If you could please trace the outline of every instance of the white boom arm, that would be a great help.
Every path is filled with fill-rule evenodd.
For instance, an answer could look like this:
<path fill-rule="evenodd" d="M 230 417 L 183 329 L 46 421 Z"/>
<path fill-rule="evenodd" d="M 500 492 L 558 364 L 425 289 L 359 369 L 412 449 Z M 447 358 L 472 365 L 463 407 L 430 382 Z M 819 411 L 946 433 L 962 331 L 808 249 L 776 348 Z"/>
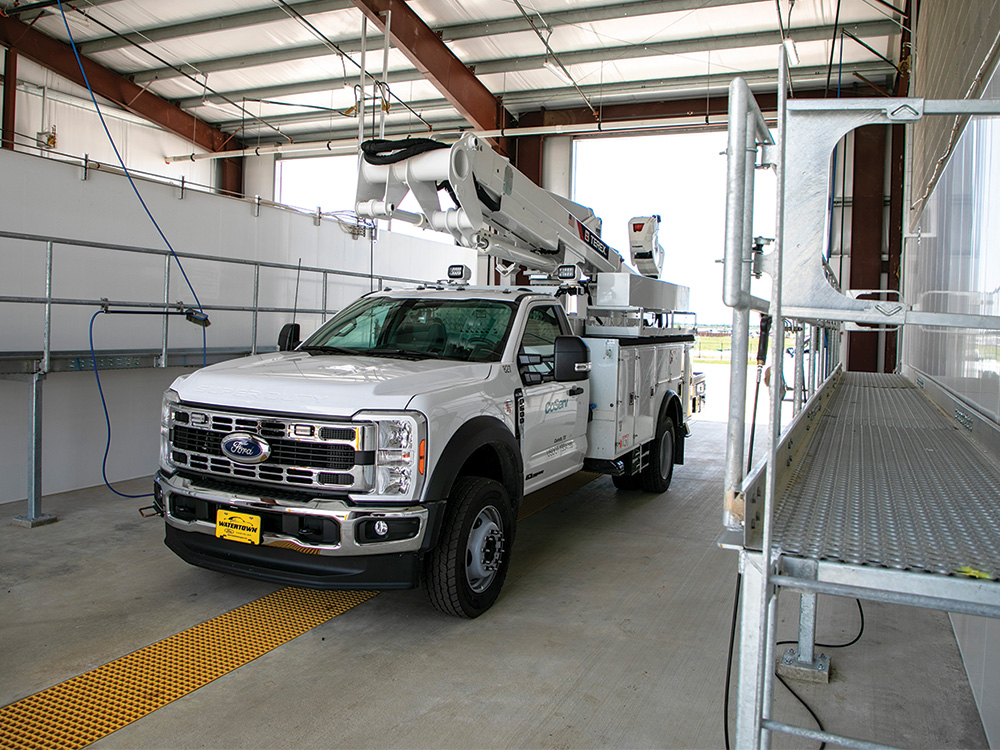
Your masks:
<path fill-rule="evenodd" d="M 585 275 L 620 271 L 622 256 L 599 238 L 585 222 L 593 222 L 593 213 L 540 188 L 483 141 L 468 132 L 453 146 L 424 152 L 386 164 L 373 164 L 362 158 L 357 191 L 356 211 L 359 216 L 375 219 L 398 219 L 451 234 L 460 246 L 482 249 L 499 259 L 524 265 L 533 270 L 552 273 L 561 265 L 578 265 Z M 399 210 L 398 206 L 409 191 L 413 193 L 421 209 L 419 214 Z M 439 190 L 448 184 L 457 206 L 442 208 Z"/>

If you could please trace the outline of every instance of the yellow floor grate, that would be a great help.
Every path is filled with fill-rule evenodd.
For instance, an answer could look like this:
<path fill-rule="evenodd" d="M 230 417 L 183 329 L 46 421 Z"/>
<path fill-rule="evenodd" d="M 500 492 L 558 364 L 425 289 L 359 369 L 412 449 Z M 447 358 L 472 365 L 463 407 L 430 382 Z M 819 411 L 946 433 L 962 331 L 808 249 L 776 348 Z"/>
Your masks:
<path fill-rule="evenodd" d="M 549 486 L 525 496 L 519 509 L 518 521 L 540 511 L 552 504 L 562 499 L 581 487 L 602 476 L 602 474 L 584 471 L 580 471 L 556 482 Z"/>
<path fill-rule="evenodd" d="M 0 709 L 0 747 L 12 750 L 56 750 L 82 748 L 218 678 L 380 593 L 376 591 L 319 591 L 285 588 Z"/>

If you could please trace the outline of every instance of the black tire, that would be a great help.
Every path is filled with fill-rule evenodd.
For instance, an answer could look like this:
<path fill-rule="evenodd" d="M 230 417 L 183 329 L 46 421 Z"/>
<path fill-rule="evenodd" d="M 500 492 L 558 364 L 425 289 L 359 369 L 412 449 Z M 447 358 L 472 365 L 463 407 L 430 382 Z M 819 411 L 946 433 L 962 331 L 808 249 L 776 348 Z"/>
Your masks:
<path fill-rule="evenodd" d="M 515 528 L 514 520 L 507 492 L 499 482 L 481 477 L 465 477 L 457 481 L 449 498 L 447 513 L 439 544 L 429 553 L 427 571 L 427 590 L 432 605 L 443 613 L 469 618 L 478 617 L 492 606 L 499 594 L 508 570 Z"/>
<path fill-rule="evenodd" d="M 666 404 L 664 404 L 657 422 L 656 433 L 649 450 L 649 461 L 644 471 L 640 475 L 641 488 L 647 492 L 661 493 L 667 490 L 672 478 L 676 440 L 676 428 L 672 417 L 667 411 Z"/>
<path fill-rule="evenodd" d="M 640 487 L 641 479 L 640 475 L 634 475 L 612 475 L 612 480 L 615 487 L 619 490 L 638 490 Z"/>

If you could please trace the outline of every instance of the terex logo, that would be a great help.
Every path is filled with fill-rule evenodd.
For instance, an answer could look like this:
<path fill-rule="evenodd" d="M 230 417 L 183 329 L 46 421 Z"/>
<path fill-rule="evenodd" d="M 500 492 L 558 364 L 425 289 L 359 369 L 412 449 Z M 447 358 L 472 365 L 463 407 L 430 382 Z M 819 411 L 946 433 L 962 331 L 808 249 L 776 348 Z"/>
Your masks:
<path fill-rule="evenodd" d="M 559 411 L 567 407 L 568 403 L 568 399 L 562 399 L 554 400 L 547 403 L 544 408 L 544 412 L 547 414 Z"/>

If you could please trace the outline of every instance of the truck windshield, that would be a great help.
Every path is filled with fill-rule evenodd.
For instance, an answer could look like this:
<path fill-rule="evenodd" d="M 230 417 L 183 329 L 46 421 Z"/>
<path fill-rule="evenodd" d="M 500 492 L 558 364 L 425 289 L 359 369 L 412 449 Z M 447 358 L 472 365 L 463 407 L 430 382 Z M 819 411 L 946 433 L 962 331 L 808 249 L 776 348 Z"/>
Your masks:
<path fill-rule="evenodd" d="M 465 299 L 437 299 L 370 297 L 360 300 L 339 313 L 305 341 L 299 348 L 312 353 L 331 353 L 423 359 L 446 359 L 470 362 L 499 361 L 513 315 L 513 304 L 500 301 Z"/>

